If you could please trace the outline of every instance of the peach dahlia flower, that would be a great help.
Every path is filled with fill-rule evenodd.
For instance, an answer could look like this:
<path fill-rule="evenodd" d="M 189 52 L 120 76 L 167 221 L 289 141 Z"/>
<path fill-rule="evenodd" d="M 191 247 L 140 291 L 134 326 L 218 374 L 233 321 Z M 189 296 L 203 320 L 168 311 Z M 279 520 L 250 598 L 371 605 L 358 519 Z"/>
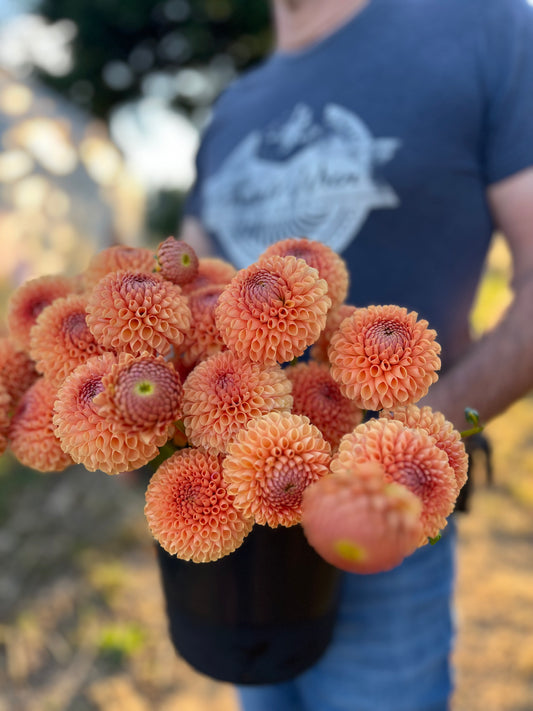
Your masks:
<path fill-rule="evenodd" d="M 74 291 L 72 280 L 68 277 L 48 275 L 27 281 L 16 289 L 12 294 L 8 303 L 7 321 L 10 335 L 14 342 L 20 349 L 28 351 L 30 347 L 30 332 L 38 317 L 45 307 L 51 304 L 55 299 L 66 296 Z"/>
<path fill-rule="evenodd" d="M 42 311 L 31 331 L 30 353 L 36 364 L 36 369 L 47 377 L 54 384 L 58 385 L 80 364 L 92 357 L 103 353 L 105 349 L 98 343 L 88 327 L 86 321 L 86 311 L 87 299 L 85 295 L 72 294 L 68 296 L 57 299 Z"/>
<path fill-rule="evenodd" d="M 418 547 L 422 531 L 420 518 L 421 508 L 420 499 L 403 485 L 386 481 L 382 465 L 376 462 L 366 462 L 347 473 L 338 473 L 324 477 L 306 489 L 303 496 L 302 521 L 304 532 L 311 546 L 326 560 L 333 565 L 352 573 L 367 574 L 387 571 L 397 566 Z"/>
<path fill-rule="evenodd" d="M 94 403 L 102 415 L 118 423 L 122 429 L 139 432 L 157 430 L 161 436 L 169 436 L 174 422 L 180 419 L 183 390 L 180 378 L 172 364 L 166 361 L 160 356 L 143 355 L 136 357 L 125 353 L 119 355 L 119 361 L 113 364 L 108 372 L 102 378 L 103 391 L 95 396 Z"/>
<path fill-rule="evenodd" d="M 228 484 L 228 490 L 235 498 L 235 506 L 242 510 L 245 516 L 254 518 L 258 524 L 266 524 L 273 528 L 279 525 L 290 526 L 300 523 L 303 491 L 312 483 L 327 474 L 331 458 L 329 445 L 315 426 L 304 416 L 287 413 L 272 412 L 266 415 L 251 420 L 246 429 L 242 429 L 228 447 L 228 454 L 223 463 L 224 477 Z"/>
<path fill-rule="evenodd" d="M 10 413 L 12 400 L 1 376 L 0 377 L 0 455 L 4 453 L 7 447 L 8 441 L 7 435 L 10 424 Z"/>
<path fill-rule="evenodd" d="M 292 384 L 293 407 L 292 413 L 306 415 L 310 420 L 320 431 L 333 448 L 337 447 L 342 436 L 351 430 L 362 421 L 363 413 L 354 401 L 343 396 L 338 385 L 332 378 L 328 365 L 324 363 L 308 362 L 286 368 L 285 372 Z"/>
<path fill-rule="evenodd" d="M 90 294 L 87 309 L 87 323 L 98 342 L 108 349 L 137 355 L 146 352 L 163 355 L 167 354 L 173 346 L 181 343 L 190 324 L 190 311 L 179 286 L 165 280 L 158 274 L 151 274 L 127 271 L 117 271 L 109 274 L 99 281 Z"/>
<path fill-rule="evenodd" d="M 152 535 L 167 552 L 181 559 L 200 563 L 214 561 L 232 552 L 239 547 L 253 526 L 253 519 L 245 517 L 242 512 L 235 508 L 232 497 L 223 478 L 220 458 L 197 449 L 186 449 L 174 454 L 163 462 L 152 477 L 146 492 L 145 514 Z"/>
<path fill-rule="evenodd" d="M 24 394 L 12 418 L 9 430 L 9 445 L 14 455 L 23 465 L 42 472 L 61 471 L 72 463 L 72 459 L 62 448 L 59 441 L 54 432 L 53 420 L 54 406 L 57 395 L 57 387 L 45 378 L 39 378 Z"/>
<path fill-rule="evenodd" d="M 226 451 L 229 443 L 250 420 L 275 410 L 290 410 L 292 403 L 291 384 L 281 367 L 277 364 L 268 367 L 238 359 L 231 351 L 224 351 L 210 357 L 197 365 L 184 382 L 183 405 L 183 419 L 186 433 L 190 442 L 214 453 Z"/>
<path fill-rule="evenodd" d="M 311 348 L 310 353 L 311 358 L 318 362 L 327 362 L 329 365 L 328 351 L 332 336 L 337 332 L 343 320 L 354 313 L 357 307 L 347 304 L 342 305 L 329 311 L 326 321 L 326 324 L 318 339 Z"/>
<path fill-rule="evenodd" d="M 13 409 L 16 405 L 25 391 L 33 384 L 38 377 L 34 362 L 26 351 L 20 350 L 11 337 L 0 337 L 0 378 L 10 397 L 10 408 Z"/>
<path fill-rule="evenodd" d="M 55 412 L 53 420 L 56 434 L 60 440 L 62 448 L 68 453 L 76 463 L 81 463 L 90 471 L 101 470 L 109 474 L 117 474 L 144 466 L 158 454 L 159 447 L 166 443 L 168 437 L 166 432 L 151 431 L 148 436 L 146 432 L 136 432 L 116 421 L 105 416 L 95 402 L 96 396 L 104 390 L 103 379 L 111 370 L 117 359 L 113 354 L 107 353 L 101 356 L 96 356 L 76 368 L 65 380 L 59 389 L 57 398 L 54 408 Z"/>
<path fill-rule="evenodd" d="M 179 349 L 181 353 L 181 359 L 185 367 L 192 366 L 211 355 L 225 349 L 225 345 L 215 321 L 215 311 L 220 295 L 224 289 L 224 285 L 212 285 L 204 287 L 192 292 L 188 296 L 188 303 L 191 313 L 191 324 Z"/>
<path fill-rule="evenodd" d="M 436 371 L 440 368 L 440 345 L 435 341 L 436 331 L 427 328 L 427 320 L 417 320 L 417 313 L 393 305 L 359 308 L 349 317 L 343 321 L 337 333 L 332 336 L 329 352 L 332 376 L 339 383 L 344 394 L 355 401 L 362 409 L 377 410 L 384 408 L 392 409 L 397 405 L 414 403 L 426 394 L 431 384 L 438 379 Z"/>
<path fill-rule="evenodd" d="M 198 258 L 193 248 L 188 244 L 181 240 L 176 240 L 172 235 L 159 244 L 156 255 L 157 263 L 157 269 L 165 279 L 179 285 L 185 284 L 190 282 L 194 279 L 198 272 Z"/>
<path fill-rule="evenodd" d="M 434 440 L 437 446 L 447 453 L 449 464 L 454 470 L 458 488 L 461 489 L 466 482 L 468 469 L 468 456 L 460 434 L 441 412 L 433 411 L 431 407 L 425 406 L 421 408 L 413 405 L 402 407 L 396 407 L 394 411 L 382 412 L 382 416 L 402 422 L 406 427 L 413 428 L 419 427 L 426 431 Z"/>
<path fill-rule="evenodd" d="M 209 257 L 205 258 L 200 258 L 198 264 L 198 270 L 196 275 L 192 281 L 182 285 L 183 294 L 188 294 L 201 288 L 213 285 L 227 285 L 233 278 L 237 271 L 233 265 L 226 261 L 219 258 Z"/>
<path fill-rule="evenodd" d="M 327 283 L 318 277 L 318 272 L 303 261 L 292 256 L 284 257 L 273 256 L 263 259 L 238 273 L 220 296 L 216 312 L 216 323 L 228 348 L 241 357 L 271 365 L 277 362 L 285 362 L 301 355 L 309 345 L 315 342 L 325 325 L 326 316 L 332 302 L 327 294 Z"/>
<path fill-rule="evenodd" d="M 459 492 L 453 469 L 449 464 L 447 454 L 437 446 L 434 439 L 424 430 L 407 428 L 401 422 L 382 418 L 371 420 L 356 427 L 353 432 L 344 436 L 332 461 L 331 468 L 332 473 L 348 473 L 354 471 L 360 466 L 370 461 L 382 464 L 387 481 L 402 484 L 421 499 L 422 507 L 421 520 L 423 532 L 420 543 L 425 543 L 428 537 L 435 538 L 446 525 L 446 519 L 452 512 Z"/>
<path fill-rule="evenodd" d="M 107 274 L 121 270 L 150 273 L 153 272 L 156 265 L 154 252 L 150 249 L 146 248 L 125 246 L 126 245 L 116 245 L 102 250 L 93 256 L 83 276 L 85 289 L 90 290 Z"/>
<path fill-rule="evenodd" d="M 304 238 L 293 237 L 276 242 L 266 249 L 260 259 L 275 255 L 283 257 L 292 256 L 303 259 L 310 266 L 318 270 L 319 276 L 328 283 L 328 294 L 332 302 L 332 309 L 343 303 L 347 296 L 349 284 L 349 274 L 344 260 L 329 247 L 322 243 Z"/>

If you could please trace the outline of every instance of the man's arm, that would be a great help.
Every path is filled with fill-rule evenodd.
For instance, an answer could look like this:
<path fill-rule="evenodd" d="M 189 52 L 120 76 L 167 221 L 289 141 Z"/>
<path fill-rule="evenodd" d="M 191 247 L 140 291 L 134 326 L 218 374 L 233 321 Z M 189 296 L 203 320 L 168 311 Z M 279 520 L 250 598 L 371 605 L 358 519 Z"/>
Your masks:
<path fill-rule="evenodd" d="M 193 247 L 198 257 L 207 257 L 213 254 L 213 248 L 212 241 L 204 229 L 201 223 L 198 219 L 189 216 L 184 218 L 181 226 L 179 238 Z"/>
<path fill-rule="evenodd" d="M 472 407 L 479 411 L 481 421 L 485 423 L 498 414 L 533 388 L 533 167 L 490 186 L 488 193 L 488 200 L 496 224 L 506 237 L 512 254 L 514 269 L 512 285 L 514 293 L 513 301 L 498 325 L 474 344 L 461 360 L 436 383 L 431 388 L 423 403 L 443 412 L 459 429 L 465 429 L 464 407 Z"/>

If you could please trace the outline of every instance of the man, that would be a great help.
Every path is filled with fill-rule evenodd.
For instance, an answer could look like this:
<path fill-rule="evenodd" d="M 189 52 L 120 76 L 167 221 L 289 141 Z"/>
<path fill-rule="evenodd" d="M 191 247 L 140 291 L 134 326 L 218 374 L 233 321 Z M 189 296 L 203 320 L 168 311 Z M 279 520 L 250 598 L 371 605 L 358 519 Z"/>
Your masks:
<path fill-rule="evenodd" d="M 358 305 L 397 303 L 419 312 L 437 332 L 444 360 L 440 378 L 424 401 L 463 429 L 465 406 L 476 408 L 485 423 L 533 387 L 533 8 L 522 0 L 272 0 L 277 36 L 275 51 L 265 63 L 236 82 L 219 100 L 198 155 L 198 179 L 187 206 L 182 236 L 201 253 L 216 251 L 240 268 L 255 260 L 269 243 L 294 234 L 324 241 L 345 257 L 352 274 L 348 302 Z M 452 588 L 454 531 L 452 523 L 438 545 L 421 549 L 392 572 L 373 576 L 344 576 L 342 600 L 334 640 L 318 663 L 290 682 L 240 690 L 245 711 L 445 711 L 452 688 L 449 665 L 452 631 L 449 601 Z M 469 340 L 468 317 L 494 227 L 504 232 L 514 259 L 514 300 L 500 324 L 475 344 Z"/>

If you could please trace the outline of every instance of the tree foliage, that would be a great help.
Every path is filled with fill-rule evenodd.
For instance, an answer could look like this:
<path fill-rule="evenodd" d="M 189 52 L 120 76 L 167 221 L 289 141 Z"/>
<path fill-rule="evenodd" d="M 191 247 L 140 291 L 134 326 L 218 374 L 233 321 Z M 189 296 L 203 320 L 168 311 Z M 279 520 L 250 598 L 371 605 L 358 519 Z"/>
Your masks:
<path fill-rule="evenodd" d="M 213 65 L 240 72 L 264 57 L 271 43 L 268 0 L 41 0 L 37 11 L 50 21 L 68 19 L 76 23 L 77 33 L 73 48 L 74 60 L 72 69 L 66 75 L 58 77 L 45 76 L 46 81 L 94 114 L 106 119 L 115 105 L 147 93 L 147 79 L 155 75 L 172 78 L 185 68 L 210 69 Z M 206 98 L 176 89 L 175 95 L 169 101 L 190 115 Z"/>

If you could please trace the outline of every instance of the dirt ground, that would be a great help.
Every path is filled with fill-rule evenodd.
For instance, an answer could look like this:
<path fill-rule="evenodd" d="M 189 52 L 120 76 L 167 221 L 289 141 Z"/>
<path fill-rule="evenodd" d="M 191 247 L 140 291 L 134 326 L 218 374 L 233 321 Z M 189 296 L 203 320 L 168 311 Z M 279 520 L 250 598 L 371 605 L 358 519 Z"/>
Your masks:
<path fill-rule="evenodd" d="M 143 491 L 131 478 L 112 477 L 75 468 L 57 475 L 41 475 L 17 468 L 4 457 L 0 462 L 0 711 L 237 711 L 231 686 L 215 683 L 191 670 L 186 663 L 176 657 L 167 637 L 157 569 L 142 511 Z M 479 475 L 471 512 L 460 520 L 457 609 L 458 633 L 456 656 L 457 686 L 453 711 L 533 711 L 533 397 L 522 401 L 488 428 L 494 444 L 495 486 L 487 488 Z"/>

